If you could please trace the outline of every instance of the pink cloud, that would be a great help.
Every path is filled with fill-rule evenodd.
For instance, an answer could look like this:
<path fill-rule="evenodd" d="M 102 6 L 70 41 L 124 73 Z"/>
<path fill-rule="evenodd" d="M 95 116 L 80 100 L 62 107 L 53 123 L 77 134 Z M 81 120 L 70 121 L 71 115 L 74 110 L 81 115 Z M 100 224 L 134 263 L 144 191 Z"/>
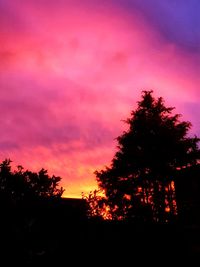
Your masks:
<path fill-rule="evenodd" d="M 154 89 L 156 96 L 163 96 L 168 104 L 177 107 L 177 112 L 184 113 L 186 118 L 196 122 L 195 111 L 199 98 L 199 91 L 197 87 L 199 83 L 198 66 L 199 54 L 191 54 L 181 50 L 175 44 L 165 42 L 156 30 L 135 10 L 130 13 L 113 5 L 106 6 L 100 6 L 98 1 L 84 1 L 84 5 L 79 1 L 58 1 L 50 3 L 46 1 L 22 1 L 18 0 L 14 2 L 9 1 L 5 2 L 1 21 L 0 70 L 0 95 L 1 131 L 0 158 L 10 157 L 15 162 L 31 169 L 47 168 L 50 172 L 63 177 L 62 183 L 66 188 L 66 196 L 80 196 L 82 191 L 93 189 L 96 185 L 93 173 L 96 168 L 101 168 L 110 163 L 116 144 L 114 138 L 120 134 L 125 126 L 121 121 L 129 115 L 140 95 L 142 89 Z"/>

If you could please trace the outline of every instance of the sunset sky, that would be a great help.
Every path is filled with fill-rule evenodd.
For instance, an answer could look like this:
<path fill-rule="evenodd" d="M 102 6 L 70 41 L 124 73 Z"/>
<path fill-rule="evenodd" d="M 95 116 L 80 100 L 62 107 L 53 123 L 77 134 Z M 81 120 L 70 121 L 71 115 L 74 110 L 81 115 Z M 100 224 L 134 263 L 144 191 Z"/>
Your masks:
<path fill-rule="evenodd" d="M 70 197 L 81 197 L 81 192 L 88 192 L 97 187 L 94 172 L 109 164 L 114 154 L 116 146 L 116 138 L 126 128 L 122 120 L 127 118 L 139 99 L 142 91 L 153 89 L 156 96 L 163 96 L 167 106 L 175 106 L 177 113 L 183 114 L 182 119 L 189 120 L 194 124 L 190 133 L 200 135 L 200 0 L 55 0 L 0 0 L 0 159 L 11 158 L 15 166 L 21 164 L 26 169 L 37 171 L 42 168 L 48 169 L 49 173 L 62 177 L 62 185 L 66 190 L 64 195 Z"/>

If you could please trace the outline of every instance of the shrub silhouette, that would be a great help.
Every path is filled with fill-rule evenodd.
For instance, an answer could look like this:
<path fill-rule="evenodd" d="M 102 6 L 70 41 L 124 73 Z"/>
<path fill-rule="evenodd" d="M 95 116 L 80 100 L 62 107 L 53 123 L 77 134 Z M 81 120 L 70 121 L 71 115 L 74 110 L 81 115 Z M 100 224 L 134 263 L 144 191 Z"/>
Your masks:
<path fill-rule="evenodd" d="M 11 171 L 11 160 L 7 159 L 0 164 L 0 194 L 14 201 L 34 198 L 43 197 L 61 197 L 64 191 L 62 187 L 58 188 L 59 183 L 61 178 L 54 175 L 50 177 L 46 169 L 41 169 L 38 173 L 34 172 L 28 170 L 24 171 L 22 166 L 18 166 L 16 171 Z"/>
<path fill-rule="evenodd" d="M 56 225 L 56 218 L 53 218 L 54 215 L 52 206 L 52 202 L 59 201 L 64 191 L 62 187 L 59 187 L 60 177 L 54 176 L 49 176 L 47 170 L 41 169 L 38 173 L 27 170 L 25 172 L 22 166 L 18 166 L 16 171 L 12 171 L 11 166 L 11 160 L 5 159 L 0 165 L 0 208 L 1 216 L 0 227 L 1 241 L 0 256 L 6 258 L 7 264 L 13 261 L 30 261 L 32 256 L 47 250 L 47 243 L 50 242 L 52 235 L 49 234 Z M 54 226 L 49 222 L 54 221 Z"/>

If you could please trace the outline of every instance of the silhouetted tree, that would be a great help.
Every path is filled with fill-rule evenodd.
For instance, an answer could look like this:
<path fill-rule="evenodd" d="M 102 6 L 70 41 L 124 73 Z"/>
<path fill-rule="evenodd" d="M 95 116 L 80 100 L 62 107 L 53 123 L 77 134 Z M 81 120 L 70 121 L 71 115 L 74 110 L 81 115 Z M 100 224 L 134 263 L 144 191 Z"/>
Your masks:
<path fill-rule="evenodd" d="M 29 170 L 24 171 L 22 166 L 18 166 L 16 171 L 11 171 L 11 160 L 7 159 L 0 164 L 0 195 L 12 201 L 22 200 L 34 198 L 39 197 L 61 197 L 64 191 L 62 187 L 58 188 L 61 178 L 56 176 L 49 176 L 47 170 L 41 169 L 38 173 L 29 171 Z"/>
<path fill-rule="evenodd" d="M 11 160 L 7 159 L 0 163 L 0 215 L 1 213 L 0 227 L 1 243 L 4 248 L 4 254 L 8 255 L 15 262 L 15 257 L 21 260 L 31 260 L 32 255 L 36 255 L 37 251 L 43 251 L 47 245 L 48 241 L 54 236 L 55 232 L 54 228 L 57 223 L 52 224 L 53 216 L 51 214 L 53 211 L 53 203 L 59 201 L 64 191 L 62 187 L 59 187 L 60 177 L 54 176 L 49 176 L 46 170 L 42 169 L 38 172 L 34 172 L 27 170 L 25 172 L 22 166 L 18 166 L 16 170 L 13 171 L 11 167 Z"/>
<path fill-rule="evenodd" d="M 191 138 L 187 136 L 191 123 L 187 121 L 180 121 L 180 114 L 173 114 L 173 107 L 166 107 L 162 97 L 154 98 L 151 91 L 143 91 L 141 101 L 139 101 L 136 109 L 131 113 L 131 117 L 125 121 L 130 128 L 117 138 L 118 144 L 118 150 L 113 159 L 110 167 L 100 171 L 96 171 L 97 181 L 100 189 L 104 190 L 107 201 L 108 209 L 114 219 L 138 219 L 145 220 L 151 218 L 159 222 L 165 222 L 170 220 L 177 213 L 174 180 L 178 172 L 189 166 L 196 165 L 200 155 L 199 150 L 197 145 L 199 140 L 196 136 Z"/>
<path fill-rule="evenodd" d="M 179 218 L 181 222 L 189 224 L 195 224 L 200 225 L 200 193 L 199 195 L 200 189 L 200 164 L 196 165 L 193 165 L 186 168 L 179 172 L 177 177 L 175 181 L 177 206 L 179 211 Z"/>
<path fill-rule="evenodd" d="M 106 198 L 102 196 L 102 194 L 101 190 L 93 190 L 95 191 L 91 191 L 88 195 L 83 193 L 82 194 L 82 199 L 84 199 L 86 201 L 87 205 L 87 217 L 90 218 L 99 220 L 106 219 L 112 219 L 107 211 L 107 200 Z"/>

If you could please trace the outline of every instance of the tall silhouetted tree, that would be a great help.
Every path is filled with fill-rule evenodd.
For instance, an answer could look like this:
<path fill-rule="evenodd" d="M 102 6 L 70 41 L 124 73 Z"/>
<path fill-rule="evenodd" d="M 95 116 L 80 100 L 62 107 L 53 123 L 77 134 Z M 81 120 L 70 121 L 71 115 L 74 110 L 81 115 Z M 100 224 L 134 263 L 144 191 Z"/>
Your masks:
<path fill-rule="evenodd" d="M 139 218 L 145 220 L 149 218 L 161 222 L 169 221 L 177 212 L 174 180 L 178 172 L 182 169 L 192 165 L 196 165 L 200 155 L 198 147 L 199 138 L 195 137 L 188 137 L 188 132 L 192 124 L 187 121 L 180 121 L 180 115 L 173 113 L 174 108 L 165 106 L 163 98 L 159 97 L 158 99 L 154 98 L 151 91 L 143 91 L 142 98 L 137 107 L 131 114 L 130 118 L 126 120 L 129 129 L 117 138 L 118 144 L 118 149 L 109 167 L 104 170 L 96 171 L 97 182 L 100 188 L 104 190 L 107 200 L 107 204 L 111 213 L 113 218 L 135 219 Z"/>

